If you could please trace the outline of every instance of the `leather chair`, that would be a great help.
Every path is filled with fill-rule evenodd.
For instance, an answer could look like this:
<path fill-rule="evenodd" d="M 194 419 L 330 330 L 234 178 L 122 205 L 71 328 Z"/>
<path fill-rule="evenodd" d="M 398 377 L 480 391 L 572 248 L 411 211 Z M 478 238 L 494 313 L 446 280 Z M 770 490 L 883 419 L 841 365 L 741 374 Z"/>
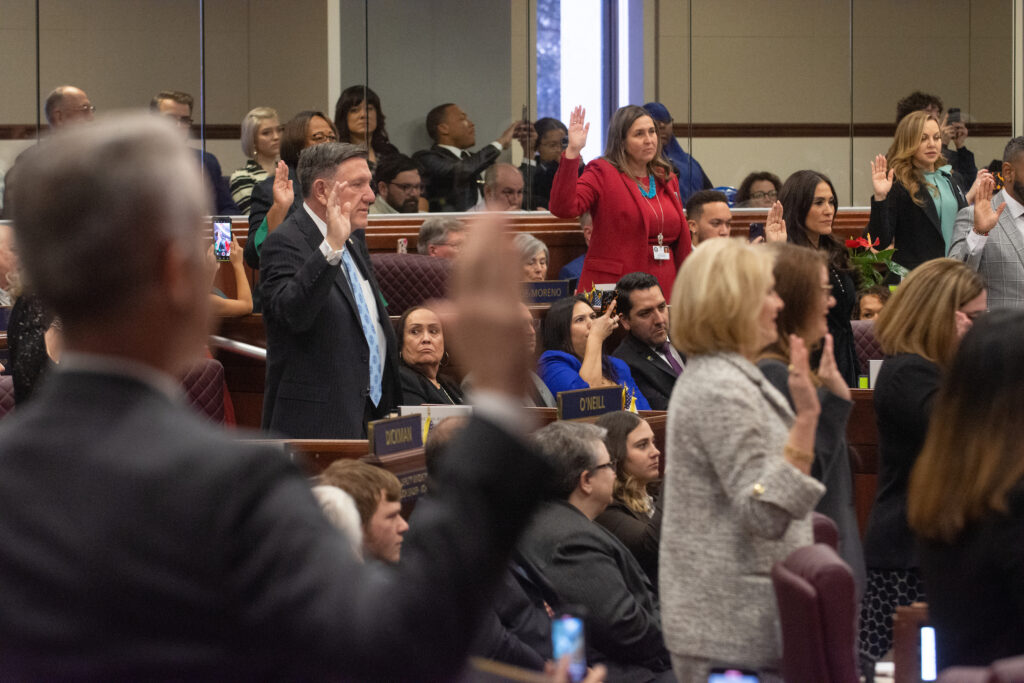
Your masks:
<path fill-rule="evenodd" d="M 826 515 L 816 512 L 812 512 L 813 537 L 815 543 L 825 544 L 838 551 L 839 532 L 837 526 L 833 520 Z"/>
<path fill-rule="evenodd" d="M 14 408 L 14 392 L 13 377 L 10 375 L 0 375 L 0 417 L 7 416 Z"/>
<path fill-rule="evenodd" d="M 182 387 L 185 391 L 190 405 L 199 413 L 218 423 L 224 423 L 225 408 L 224 401 L 225 384 L 224 367 L 220 362 L 214 359 L 204 359 L 193 367 L 181 380 Z"/>
<path fill-rule="evenodd" d="M 388 305 L 388 315 L 399 316 L 409 308 L 419 305 L 428 300 L 446 297 L 451 264 L 445 259 L 418 254 L 383 253 L 371 255 L 371 261 L 383 296 Z"/>
<path fill-rule="evenodd" d="M 782 630 L 783 650 L 783 675 L 785 681 L 814 681 L 818 683 L 859 683 L 857 650 L 857 617 L 859 611 L 855 596 L 855 586 L 851 570 L 832 548 L 824 544 L 817 544 L 796 550 L 772 568 L 772 579 L 777 599 Z"/>
<path fill-rule="evenodd" d="M 869 370 L 869 360 L 880 360 L 885 357 L 880 344 L 874 336 L 874 320 L 851 320 L 857 358 L 862 372 L 867 374 Z"/>

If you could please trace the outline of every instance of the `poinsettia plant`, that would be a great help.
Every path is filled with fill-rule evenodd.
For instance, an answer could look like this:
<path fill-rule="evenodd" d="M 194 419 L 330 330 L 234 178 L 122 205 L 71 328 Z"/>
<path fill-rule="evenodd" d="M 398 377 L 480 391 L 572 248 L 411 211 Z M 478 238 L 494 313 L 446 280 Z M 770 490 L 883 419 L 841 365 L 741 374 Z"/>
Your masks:
<path fill-rule="evenodd" d="M 846 240 L 845 245 L 848 251 L 849 261 L 860 272 L 860 289 L 866 289 L 881 283 L 890 271 L 902 277 L 907 273 L 906 269 L 891 260 L 895 248 L 876 250 L 880 243 L 877 237 L 872 243 L 870 233 L 866 237 L 860 237 Z"/>

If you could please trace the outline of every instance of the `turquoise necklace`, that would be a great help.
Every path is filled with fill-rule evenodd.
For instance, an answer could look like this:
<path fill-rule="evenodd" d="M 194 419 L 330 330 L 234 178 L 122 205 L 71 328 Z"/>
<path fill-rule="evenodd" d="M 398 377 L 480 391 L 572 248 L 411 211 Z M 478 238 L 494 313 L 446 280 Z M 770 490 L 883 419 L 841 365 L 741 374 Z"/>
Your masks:
<path fill-rule="evenodd" d="M 656 193 L 655 180 L 652 174 L 649 174 L 648 177 L 649 181 L 648 188 L 645 190 L 643 186 L 640 182 L 637 182 L 638 188 L 644 197 L 649 199 L 655 197 Z"/>

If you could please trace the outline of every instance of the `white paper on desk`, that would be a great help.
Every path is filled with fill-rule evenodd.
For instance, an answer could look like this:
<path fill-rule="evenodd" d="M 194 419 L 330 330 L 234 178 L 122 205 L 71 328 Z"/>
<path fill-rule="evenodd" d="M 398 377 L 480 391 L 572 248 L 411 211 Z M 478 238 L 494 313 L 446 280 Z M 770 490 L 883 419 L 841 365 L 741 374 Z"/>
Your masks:
<path fill-rule="evenodd" d="M 401 416 L 417 414 L 422 415 L 423 435 L 423 441 L 425 444 L 431 429 L 439 422 L 448 417 L 464 416 L 468 417 L 472 415 L 473 409 L 471 405 L 416 405 L 414 406 L 398 406 L 399 411 Z"/>
<path fill-rule="evenodd" d="M 874 389 L 877 376 L 883 362 L 882 360 L 869 360 L 869 388 Z"/>

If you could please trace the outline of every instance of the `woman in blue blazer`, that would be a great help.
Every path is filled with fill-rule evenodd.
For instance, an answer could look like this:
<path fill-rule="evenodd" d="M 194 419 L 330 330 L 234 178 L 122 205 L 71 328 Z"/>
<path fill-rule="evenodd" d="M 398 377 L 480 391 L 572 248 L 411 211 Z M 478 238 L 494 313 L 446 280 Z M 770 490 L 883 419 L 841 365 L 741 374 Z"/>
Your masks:
<path fill-rule="evenodd" d="M 603 354 L 603 343 L 619 324 L 614 301 L 604 315 L 598 316 L 584 295 L 576 295 L 554 302 L 544 319 L 542 333 L 545 350 L 539 360 L 538 373 L 555 396 L 560 392 L 585 388 L 621 385 L 626 388 L 625 408 L 632 410 L 650 410 L 649 403 L 636 386 L 628 367 L 623 361 Z"/>

